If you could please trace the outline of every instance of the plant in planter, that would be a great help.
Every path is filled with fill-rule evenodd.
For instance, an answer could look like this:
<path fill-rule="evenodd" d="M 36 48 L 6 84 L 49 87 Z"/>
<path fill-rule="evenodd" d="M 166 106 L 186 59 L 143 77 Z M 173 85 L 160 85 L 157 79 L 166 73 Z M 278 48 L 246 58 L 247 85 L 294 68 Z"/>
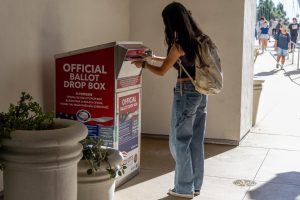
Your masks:
<path fill-rule="evenodd" d="M 17 105 L 10 105 L 8 112 L 0 114 L 0 121 L 1 147 L 0 158 L 3 162 L 5 166 L 3 171 L 4 183 L 4 196 L 5 200 L 23 199 L 38 200 L 42 199 L 47 200 L 60 199 L 73 200 L 77 200 L 77 164 L 82 156 L 82 146 L 78 143 L 87 136 L 87 128 L 82 124 L 76 121 L 68 120 L 54 119 L 54 114 L 43 112 L 39 104 L 33 101 L 32 97 L 23 91 L 21 97 Z"/>
<path fill-rule="evenodd" d="M 22 91 L 21 97 L 17 105 L 10 104 L 9 109 L 7 113 L 1 112 L 0 115 L 0 129 L 1 139 L 5 138 L 9 138 L 11 132 L 15 130 L 41 130 L 52 129 L 54 126 L 54 114 L 51 112 L 46 113 L 42 111 L 41 107 L 38 103 L 33 101 L 33 97 L 26 93 Z"/>
<path fill-rule="evenodd" d="M 120 160 L 116 160 L 118 161 L 115 165 L 111 165 L 109 158 L 113 149 L 107 148 L 103 146 L 103 141 L 100 139 L 96 137 L 88 137 L 80 142 L 83 146 L 83 156 L 82 160 L 86 160 L 89 164 L 90 168 L 87 169 L 87 175 L 91 175 L 95 173 L 102 168 L 102 164 L 107 164 L 107 168 L 106 169 L 111 178 L 116 178 L 117 176 L 121 176 L 125 173 L 126 166 L 121 164 L 123 160 L 121 155 Z"/>
<path fill-rule="evenodd" d="M 122 163 L 124 159 L 121 153 L 117 150 L 111 148 L 107 148 L 103 146 L 103 142 L 101 139 L 94 137 L 88 137 L 80 142 L 83 146 L 83 155 L 82 159 L 79 163 L 78 168 L 78 200 L 83 200 L 87 199 L 92 200 L 98 200 L 103 199 L 112 200 L 114 195 L 115 185 L 115 178 L 124 174 L 124 170 L 127 168 Z"/>
<path fill-rule="evenodd" d="M 19 130 L 41 130 L 52 129 L 54 126 L 54 114 L 50 112 L 46 113 L 43 112 L 41 107 L 37 102 L 33 102 L 33 97 L 26 93 L 22 91 L 20 99 L 17 105 L 10 104 L 9 108 L 7 113 L 1 112 L 0 115 L 0 145 L 4 139 L 11 139 L 10 135 L 12 131 Z M 1 159 L 0 168 L 2 171 L 4 168 L 4 164 Z"/>

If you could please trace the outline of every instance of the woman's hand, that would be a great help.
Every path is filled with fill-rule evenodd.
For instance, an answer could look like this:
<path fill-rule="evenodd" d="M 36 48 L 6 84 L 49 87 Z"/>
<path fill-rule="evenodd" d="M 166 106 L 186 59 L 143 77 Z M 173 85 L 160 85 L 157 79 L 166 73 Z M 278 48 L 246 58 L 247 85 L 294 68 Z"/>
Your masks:
<path fill-rule="evenodd" d="M 277 40 L 275 40 L 274 46 L 274 50 L 277 51 Z"/>
<path fill-rule="evenodd" d="M 143 68 L 147 69 L 153 73 L 157 75 L 162 76 L 173 66 L 180 57 L 180 56 L 186 55 L 179 45 L 177 45 L 173 44 L 166 58 L 161 58 L 162 61 L 163 59 L 163 64 L 162 62 L 161 66 L 152 65 L 152 64 L 147 62 L 147 59 L 141 59 L 135 60 L 130 63 L 134 64 L 137 68 Z"/>
<path fill-rule="evenodd" d="M 142 68 L 143 67 L 143 63 L 146 61 L 143 60 L 135 60 L 137 61 L 132 61 L 131 64 L 133 64 L 138 68 Z"/>

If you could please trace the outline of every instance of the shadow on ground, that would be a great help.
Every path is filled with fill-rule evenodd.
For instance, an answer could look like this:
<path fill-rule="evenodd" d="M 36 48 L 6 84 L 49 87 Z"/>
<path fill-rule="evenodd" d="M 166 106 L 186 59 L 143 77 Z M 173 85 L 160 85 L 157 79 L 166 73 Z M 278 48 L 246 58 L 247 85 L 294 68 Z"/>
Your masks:
<path fill-rule="evenodd" d="M 268 72 L 260 72 L 256 74 L 254 74 L 254 77 L 267 76 L 273 75 L 280 71 L 280 69 L 274 69 Z"/>
<path fill-rule="evenodd" d="M 157 200 L 182 200 L 183 198 L 176 197 L 172 196 L 168 196 L 164 197 Z"/>
<path fill-rule="evenodd" d="M 152 179 L 166 174 L 174 171 L 175 163 L 170 153 L 169 148 L 168 139 L 147 138 L 143 137 L 141 141 L 141 161 L 140 174 L 135 177 L 123 185 L 119 186 L 117 190 L 121 190 L 132 186 Z M 226 152 L 236 147 L 234 146 L 222 145 L 210 144 L 205 144 L 205 159 L 207 159 L 214 156 Z"/>
<path fill-rule="evenodd" d="M 291 81 L 292 82 L 295 84 L 300 86 L 300 75 L 299 77 L 300 73 L 300 70 L 288 71 L 285 70 L 284 75 L 288 77 Z"/>
<path fill-rule="evenodd" d="M 298 75 L 300 75 L 300 70 L 295 70 L 297 71 L 288 71 L 284 73 L 285 76 Z"/>
<path fill-rule="evenodd" d="M 293 200 L 300 199 L 300 184 L 299 179 L 300 181 L 300 174 L 299 172 L 291 171 L 293 172 L 289 172 L 277 174 L 277 176 L 269 181 L 265 183 L 260 186 L 248 191 L 248 195 L 250 196 L 251 200 Z M 294 185 L 298 182 L 298 185 Z"/>

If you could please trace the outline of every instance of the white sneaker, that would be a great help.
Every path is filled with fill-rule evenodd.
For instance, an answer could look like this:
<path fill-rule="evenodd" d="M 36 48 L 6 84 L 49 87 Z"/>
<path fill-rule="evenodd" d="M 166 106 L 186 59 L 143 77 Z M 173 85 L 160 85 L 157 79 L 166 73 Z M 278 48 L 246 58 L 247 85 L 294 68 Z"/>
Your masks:
<path fill-rule="evenodd" d="M 194 192 L 194 196 L 196 196 L 200 195 L 200 190 L 195 190 Z"/>
<path fill-rule="evenodd" d="M 181 194 L 174 191 L 174 189 L 170 189 L 168 193 L 168 194 L 172 196 L 184 198 L 189 199 L 193 199 L 194 195 L 192 194 Z"/>

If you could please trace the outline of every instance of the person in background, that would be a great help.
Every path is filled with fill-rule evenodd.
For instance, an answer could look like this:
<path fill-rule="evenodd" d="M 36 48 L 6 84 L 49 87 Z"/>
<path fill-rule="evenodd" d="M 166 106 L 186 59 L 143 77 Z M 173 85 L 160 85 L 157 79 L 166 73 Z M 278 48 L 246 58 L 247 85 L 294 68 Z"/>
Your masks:
<path fill-rule="evenodd" d="M 199 194 L 202 186 L 204 174 L 204 138 L 206 126 L 207 106 L 207 96 L 196 91 L 193 84 L 185 72 L 180 73 L 180 67 L 177 63 L 178 58 L 193 78 L 195 78 L 195 60 L 196 56 L 200 56 L 198 48 L 198 39 L 202 37 L 203 33 L 192 18 L 191 14 L 181 3 L 173 2 L 168 5 L 163 9 L 162 16 L 165 28 L 165 41 L 167 45 L 167 55 L 160 67 L 155 66 L 144 60 L 132 61 L 137 67 L 146 69 L 155 74 L 162 76 L 173 67 L 178 71 L 177 80 L 174 90 L 174 95 L 171 122 L 170 145 L 170 150 L 176 164 L 175 169 L 174 187 L 168 191 L 168 195 L 190 199 Z"/>
<path fill-rule="evenodd" d="M 277 61 L 276 68 L 280 68 L 279 67 L 281 64 L 281 69 L 283 69 L 283 66 L 285 62 L 285 56 L 287 56 L 288 52 L 288 50 L 290 46 L 291 37 L 290 36 L 288 32 L 287 34 L 287 27 L 284 25 L 282 25 L 280 29 L 280 33 L 277 34 L 275 38 L 275 42 L 274 46 L 276 51 L 277 51 Z"/>
<path fill-rule="evenodd" d="M 297 42 L 298 35 L 298 31 L 300 27 L 300 26 L 297 22 L 297 19 L 295 18 L 293 18 L 293 22 L 289 25 L 290 34 L 292 43 L 291 44 L 291 51 L 295 50 L 294 49 L 294 45 L 293 43 L 298 43 Z"/>
<path fill-rule="evenodd" d="M 275 31 L 276 30 L 275 36 L 279 34 L 280 32 L 280 27 L 283 25 L 283 21 L 280 19 L 278 19 L 278 23 L 277 23 L 276 27 Z"/>
<path fill-rule="evenodd" d="M 264 17 L 260 17 L 260 20 L 257 22 L 256 27 L 256 35 L 259 41 L 259 46 L 261 46 L 260 34 L 260 30 L 262 26 L 263 22 L 265 19 Z"/>
<path fill-rule="evenodd" d="M 269 24 L 269 28 L 268 33 L 269 37 L 268 41 L 270 41 L 270 37 L 272 34 L 272 27 L 274 22 L 273 19 L 270 19 Z"/>
<path fill-rule="evenodd" d="M 269 38 L 269 28 L 267 20 L 264 20 L 260 29 L 260 38 L 262 49 L 262 53 L 264 53 L 264 51 L 265 51 L 267 47 L 267 43 Z"/>
<path fill-rule="evenodd" d="M 275 36 L 276 34 L 276 27 L 278 22 L 276 21 L 278 20 L 273 20 L 272 18 L 272 23 L 270 25 L 269 35 Z"/>

